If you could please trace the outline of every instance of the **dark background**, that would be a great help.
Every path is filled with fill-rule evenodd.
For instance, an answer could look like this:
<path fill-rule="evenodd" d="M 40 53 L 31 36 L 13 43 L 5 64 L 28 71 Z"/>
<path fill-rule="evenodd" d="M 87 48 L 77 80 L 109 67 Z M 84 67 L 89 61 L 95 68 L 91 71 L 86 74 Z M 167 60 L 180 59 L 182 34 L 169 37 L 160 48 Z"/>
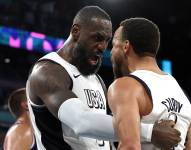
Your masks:
<path fill-rule="evenodd" d="M 0 25 L 21 29 L 43 33 L 50 36 L 63 38 L 66 39 L 69 33 L 73 18 L 77 11 L 85 5 L 98 5 L 110 14 L 113 24 L 113 29 L 115 30 L 123 19 L 130 17 L 145 17 L 152 20 L 159 26 L 161 33 L 161 42 L 160 51 L 158 55 L 158 60 L 164 59 L 168 59 L 172 61 L 172 73 L 189 96 L 191 96 L 191 77 L 190 67 L 191 61 L 190 62 L 191 24 L 191 1 L 189 0 L 111 0 L 0 0 Z M 14 89 L 25 86 L 25 84 L 29 70 L 33 63 L 44 54 L 43 53 L 29 52 L 22 49 L 14 49 L 6 46 L 0 45 L 0 108 L 6 110 L 6 101 L 9 93 Z M 112 71 L 110 67 L 102 66 L 99 72 L 108 86 L 113 81 Z M 111 43 L 108 48 L 111 49 Z"/>

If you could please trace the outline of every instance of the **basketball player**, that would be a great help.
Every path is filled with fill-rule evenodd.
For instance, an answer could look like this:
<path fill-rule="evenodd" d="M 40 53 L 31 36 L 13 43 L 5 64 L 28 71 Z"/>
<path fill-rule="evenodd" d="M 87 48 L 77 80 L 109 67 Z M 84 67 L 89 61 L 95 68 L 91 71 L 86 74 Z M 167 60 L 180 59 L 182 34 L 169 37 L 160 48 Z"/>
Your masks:
<path fill-rule="evenodd" d="M 4 150 L 36 150 L 35 145 L 32 128 L 30 123 L 29 114 L 28 116 L 27 100 L 25 90 L 25 88 L 21 88 L 13 92 L 12 93 L 9 97 L 8 101 L 8 105 L 9 109 L 12 114 L 12 115 L 16 117 L 16 121 L 11 127 L 8 131 L 5 138 L 4 143 Z"/>
<path fill-rule="evenodd" d="M 112 24 L 109 15 L 102 9 L 96 6 L 86 6 L 79 11 L 75 17 L 71 28 L 70 35 L 61 49 L 56 52 L 49 53 L 42 58 L 35 64 L 27 82 L 27 93 L 29 105 L 29 109 L 37 143 L 38 149 L 43 150 L 106 150 L 110 150 L 109 140 L 115 140 L 117 139 L 113 128 L 111 116 L 106 115 L 106 99 L 105 95 L 106 89 L 102 79 L 96 74 L 101 64 L 103 53 L 107 46 L 112 36 Z M 160 124 L 151 125 L 142 125 L 144 129 L 143 139 L 150 141 L 152 132 L 152 129 L 164 138 L 169 134 L 175 134 L 175 139 L 171 140 L 171 144 L 175 144 L 179 138 L 178 131 L 168 126 L 164 126 Z M 163 132 L 158 132 L 159 127 L 161 131 L 165 131 L 168 127 L 169 130 L 163 134 Z M 152 139 L 157 139 L 156 136 Z"/>
<path fill-rule="evenodd" d="M 140 133 L 140 122 L 151 124 L 158 120 L 162 119 L 166 120 L 170 119 L 175 121 L 175 128 L 181 132 L 181 141 L 173 148 L 169 146 L 165 149 L 183 150 L 187 133 L 191 120 L 191 104 L 177 82 L 172 76 L 161 71 L 157 65 L 156 58 L 160 43 L 160 33 L 158 27 L 152 22 L 143 18 L 130 18 L 121 22 L 120 26 L 116 31 L 113 39 L 112 58 L 111 58 L 116 79 L 110 86 L 108 92 L 108 98 L 109 104 L 113 113 L 113 120 L 119 140 L 118 150 L 141 150 Z M 160 148 L 164 148 L 161 144 Z"/>

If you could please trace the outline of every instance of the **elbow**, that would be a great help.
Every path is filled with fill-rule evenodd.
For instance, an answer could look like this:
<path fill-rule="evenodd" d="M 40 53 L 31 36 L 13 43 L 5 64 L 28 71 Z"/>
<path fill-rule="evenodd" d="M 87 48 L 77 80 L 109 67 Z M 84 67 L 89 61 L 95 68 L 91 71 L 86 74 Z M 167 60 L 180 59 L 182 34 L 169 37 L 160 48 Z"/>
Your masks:
<path fill-rule="evenodd" d="M 78 136 L 78 137 L 82 135 L 82 131 L 81 131 L 79 126 L 77 125 L 76 125 L 72 127 L 72 129 L 76 136 Z"/>
<path fill-rule="evenodd" d="M 76 123 L 72 128 L 76 136 L 85 136 L 88 131 L 88 126 L 86 121 L 82 119 L 77 122 Z"/>

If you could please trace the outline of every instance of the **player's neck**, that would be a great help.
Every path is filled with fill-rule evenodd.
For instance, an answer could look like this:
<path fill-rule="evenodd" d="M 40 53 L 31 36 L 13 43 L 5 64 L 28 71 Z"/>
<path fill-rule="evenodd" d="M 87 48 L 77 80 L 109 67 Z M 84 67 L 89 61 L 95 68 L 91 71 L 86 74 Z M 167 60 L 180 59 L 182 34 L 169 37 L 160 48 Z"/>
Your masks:
<path fill-rule="evenodd" d="M 28 114 L 27 113 L 23 113 L 17 120 L 17 122 L 18 122 L 22 124 L 30 124 L 30 120 Z"/>
<path fill-rule="evenodd" d="M 64 59 L 69 62 L 71 62 L 72 58 L 71 59 L 72 54 L 71 54 L 74 47 L 75 43 L 72 38 L 71 36 L 71 34 L 65 42 L 62 48 L 57 51 L 58 55 L 59 55 Z"/>
<path fill-rule="evenodd" d="M 128 60 L 131 61 L 127 64 L 129 64 L 128 67 L 131 73 L 132 72 L 133 72 L 137 70 L 147 70 L 152 71 L 159 74 L 164 74 L 160 69 L 157 64 L 156 59 L 153 57 L 148 56 L 144 57 L 140 57 L 137 59 Z"/>

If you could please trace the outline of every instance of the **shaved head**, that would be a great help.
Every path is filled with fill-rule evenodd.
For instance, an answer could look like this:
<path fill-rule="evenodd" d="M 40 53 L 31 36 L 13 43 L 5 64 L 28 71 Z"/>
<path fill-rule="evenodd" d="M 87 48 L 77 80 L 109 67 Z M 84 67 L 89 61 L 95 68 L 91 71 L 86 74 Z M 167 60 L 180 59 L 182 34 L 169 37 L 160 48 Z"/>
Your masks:
<path fill-rule="evenodd" d="M 104 10 L 97 6 L 86 6 L 84 7 L 78 11 L 78 12 L 75 17 L 73 21 L 73 24 L 76 24 L 87 25 L 95 18 L 105 19 L 111 21 L 111 18 L 110 17 Z"/>

